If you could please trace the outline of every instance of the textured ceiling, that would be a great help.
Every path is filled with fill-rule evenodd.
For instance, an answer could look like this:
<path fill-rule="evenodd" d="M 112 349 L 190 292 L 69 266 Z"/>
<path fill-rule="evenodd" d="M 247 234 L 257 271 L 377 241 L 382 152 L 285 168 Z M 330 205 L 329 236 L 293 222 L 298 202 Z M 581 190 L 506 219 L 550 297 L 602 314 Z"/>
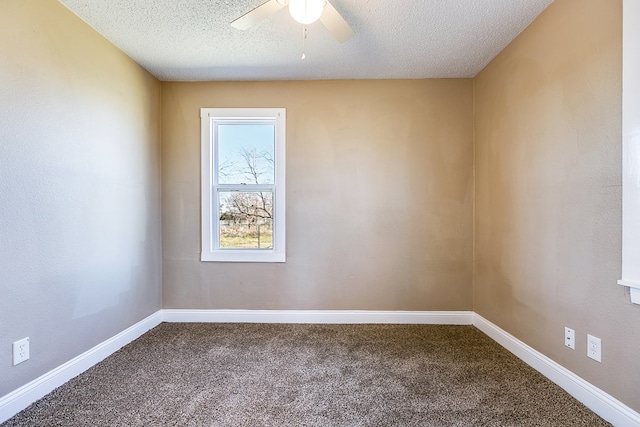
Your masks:
<path fill-rule="evenodd" d="M 159 79 L 174 81 L 213 80 L 292 80 L 337 79 L 442 78 L 473 77 L 549 5 L 553 0 L 412 0 L 390 1 L 362 0 L 330 0 L 355 31 L 355 36 L 345 43 L 339 44 L 320 22 L 309 25 L 306 43 L 306 60 L 302 60 L 302 26 L 294 21 L 285 8 L 246 31 L 241 31 L 229 26 L 231 21 L 261 4 L 266 0 L 59 0 L 66 6 Z"/>

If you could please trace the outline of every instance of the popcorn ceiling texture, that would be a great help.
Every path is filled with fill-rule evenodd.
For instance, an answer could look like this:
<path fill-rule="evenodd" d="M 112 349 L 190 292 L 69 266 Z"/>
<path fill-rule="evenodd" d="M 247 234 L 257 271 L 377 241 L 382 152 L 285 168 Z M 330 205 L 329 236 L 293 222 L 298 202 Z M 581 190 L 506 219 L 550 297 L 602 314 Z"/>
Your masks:
<path fill-rule="evenodd" d="M 66 6 L 160 80 L 170 81 L 242 80 L 382 79 L 409 78 L 448 78 L 473 77 L 543 11 L 553 0 L 405 0 L 396 3 L 366 0 L 331 0 L 333 4 L 355 31 L 355 37 L 342 44 L 338 43 L 319 21 L 307 27 L 306 59 L 302 61 L 302 26 L 294 21 L 285 8 L 244 32 L 229 26 L 233 20 L 261 4 L 261 0 L 59 0 Z"/>

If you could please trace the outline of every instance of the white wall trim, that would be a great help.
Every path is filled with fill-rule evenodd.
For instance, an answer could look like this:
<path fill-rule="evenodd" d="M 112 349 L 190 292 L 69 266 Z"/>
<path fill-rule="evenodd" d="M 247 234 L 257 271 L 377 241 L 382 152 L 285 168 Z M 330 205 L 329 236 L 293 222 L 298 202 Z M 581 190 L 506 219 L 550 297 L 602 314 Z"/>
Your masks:
<path fill-rule="evenodd" d="M 591 384 L 541 353 L 526 344 L 476 313 L 474 317 L 473 325 L 539 372 L 559 386 L 601 417 L 616 426 L 623 427 L 640 427 L 640 414 L 635 411 L 605 392 Z"/>
<path fill-rule="evenodd" d="M 433 324 L 456 325 L 471 325 L 473 321 L 473 311 L 370 311 L 348 310 L 199 310 L 177 309 L 163 309 L 162 320 L 168 322 L 233 323 L 302 323 L 325 324 Z"/>
<path fill-rule="evenodd" d="M 136 339 L 162 322 L 161 310 L 153 314 L 114 336 L 99 344 L 87 351 L 32 381 L 0 398 L 0 423 L 4 422 L 53 390 L 101 361 L 132 341 Z"/>
<path fill-rule="evenodd" d="M 636 0 L 623 0 L 623 61 L 622 84 L 623 88 L 622 121 L 622 237 L 622 277 L 619 284 L 630 288 L 631 303 L 640 304 L 640 266 L 638 262 L 640 255 L 640 224 L 637 219 L 640 214 L 640 175 L 639 171 L 640 157 L 640 54 L 638 47 L 640 40 L 640 3 Z"/>
<path fill-rule="evenodd" d="M 162 322 L 239 323 L 304 323 L 327 324 L 420 324 L 473 325 L 580 401 L 604 419 L 619 427 L 640 427 L 640 414 L 616 399 L 529 346 L 479 315 L 471 311 L 396 311 L 318 310 L 208 310 L 162 309 L 84 353 L 12 392 L 0 398 L 0 424 L 48 393 L 91 367 Z"/>

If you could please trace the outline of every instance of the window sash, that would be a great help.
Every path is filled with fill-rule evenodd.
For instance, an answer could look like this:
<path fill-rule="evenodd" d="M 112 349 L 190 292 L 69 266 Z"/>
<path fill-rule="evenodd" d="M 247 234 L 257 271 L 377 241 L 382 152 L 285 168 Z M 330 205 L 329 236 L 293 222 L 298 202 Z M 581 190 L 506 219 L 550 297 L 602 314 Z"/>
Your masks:
<path fill-rule="evenodd" d="M 212 183 L 215 185 L 257 185 L 255 184 L 219 184 L 220 176 L 219 165 L 219 135 L 218 128 L 222 125 L 273 125 L 276 131 L 274 135 L 274 164 L 273 185 L 275 185 L 277 178 L 277 166 L 278 158 L 277 151 L 278 134 L 277 136 L 278 125 L 277 120 L 273 118 L 259 118 L 243 120 L 237 119 L 221 118 L 213 117 L 211 120 L 211 143 L 213 148 L 211 161 L 213 165 L 212 172 Z"/>
<path fill-rule="evenodd" d="M 274 239 L 273 242 L 273 248 L 269 249 L 266 248 L 256 249 L 262 251 L 276 251 L 276 241 L 275 237 L 279 231 L 277 225 L 277 218 L 279 214 L 276 208 L 276 200 L 277 194 L 275 190 L 275 185 L 256 185 L 252 186 L 246 185 L 222 185 L 212 187 L 212 195 L 211 200 L 213 204 L 212 207 L 212 249 L 222 251 L 246 251 L 252 249 L 232 248 L 225 248 L 221 247 L 220 225 L 219 215 L 220 211 L 220 200 L 219 193 L 241 192 L 246 193 L 271 193 L 272 197 L 272 226 Z"/>

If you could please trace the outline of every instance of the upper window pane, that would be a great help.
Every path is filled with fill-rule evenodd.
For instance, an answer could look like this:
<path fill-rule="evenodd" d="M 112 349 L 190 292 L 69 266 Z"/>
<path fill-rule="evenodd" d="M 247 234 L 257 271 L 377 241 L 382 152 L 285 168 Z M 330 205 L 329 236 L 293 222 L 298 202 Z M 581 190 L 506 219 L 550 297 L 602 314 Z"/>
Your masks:
<path fill-rule="evenodd" d="M 274 179 L 275 123 L 241 123 L 227 124 L 221 123 L 216 125 L 218 154 L 217 158 L 217 176 L 219 184 L 274 184 Z"/>

